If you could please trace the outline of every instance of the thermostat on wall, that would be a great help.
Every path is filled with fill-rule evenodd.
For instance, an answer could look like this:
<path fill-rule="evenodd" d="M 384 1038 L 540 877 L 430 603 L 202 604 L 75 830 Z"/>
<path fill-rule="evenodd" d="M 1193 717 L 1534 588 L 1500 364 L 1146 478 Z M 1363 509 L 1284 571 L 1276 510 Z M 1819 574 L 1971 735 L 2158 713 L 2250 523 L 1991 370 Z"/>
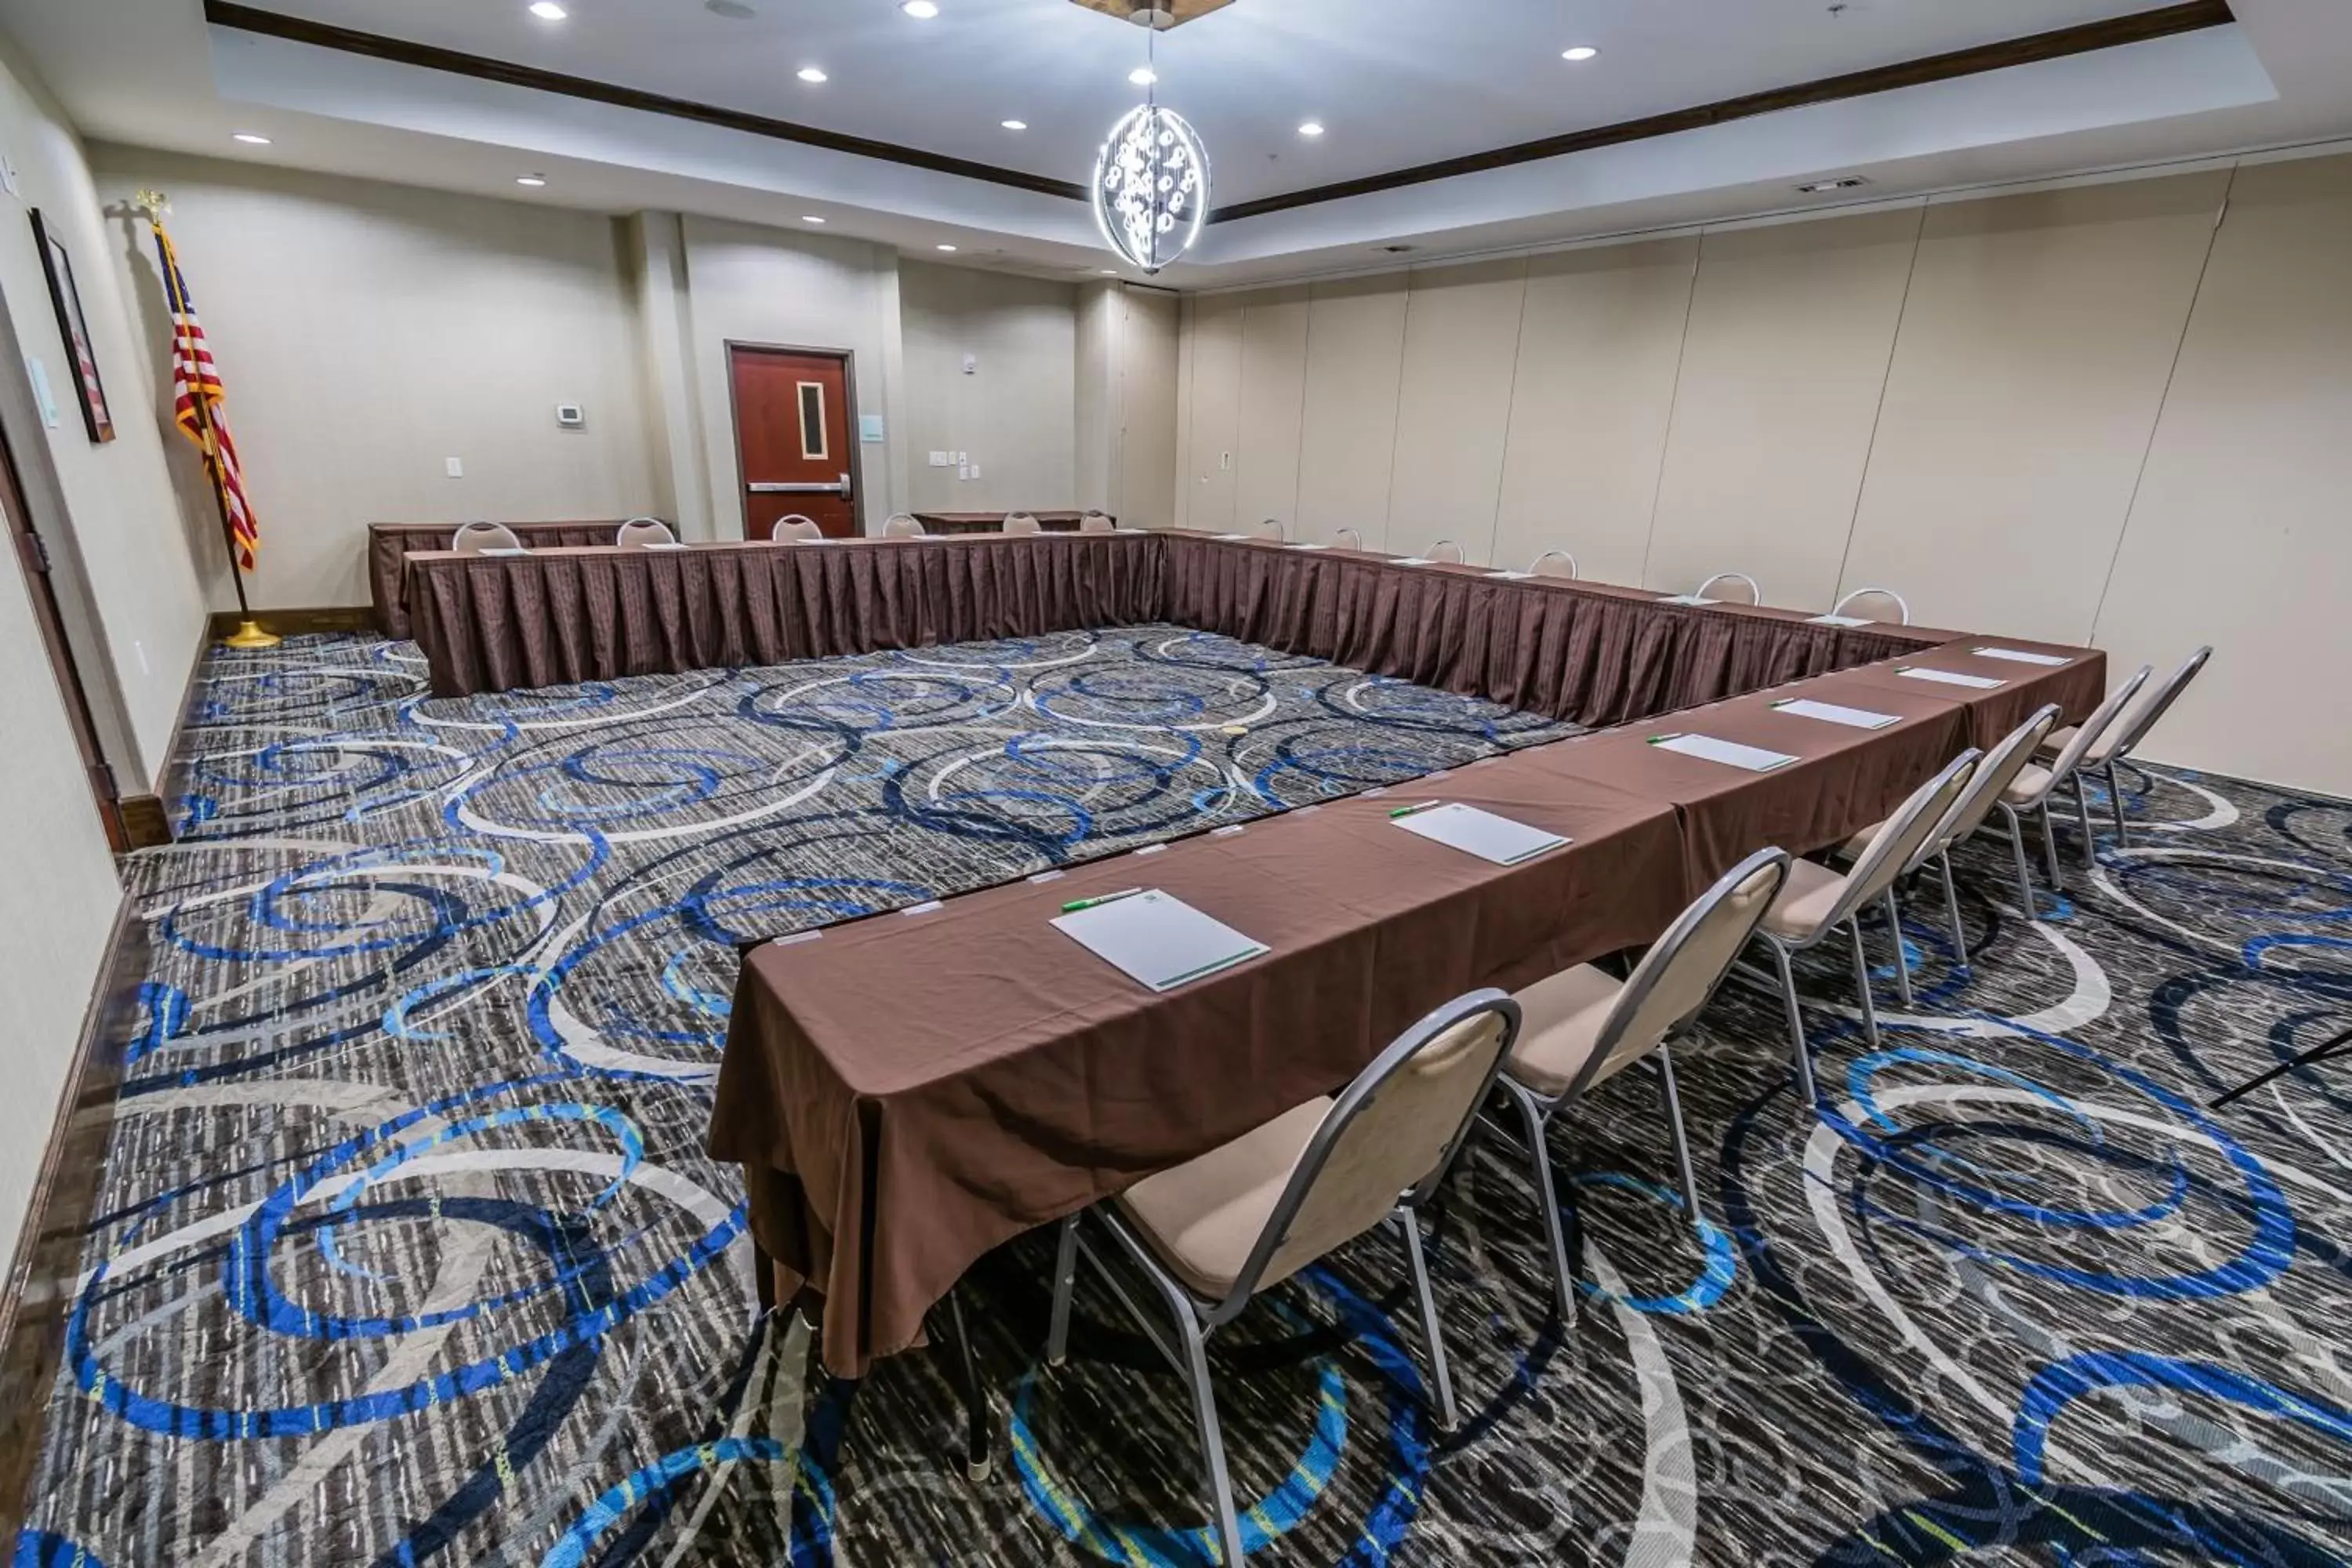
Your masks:
<path fill-rule="evenodd" d="M 584 426 L 584 408 L 578 404 L 557 404 L 555 410 L 555 416 L 559 426 L 565 428 L 579 428 Z"/>

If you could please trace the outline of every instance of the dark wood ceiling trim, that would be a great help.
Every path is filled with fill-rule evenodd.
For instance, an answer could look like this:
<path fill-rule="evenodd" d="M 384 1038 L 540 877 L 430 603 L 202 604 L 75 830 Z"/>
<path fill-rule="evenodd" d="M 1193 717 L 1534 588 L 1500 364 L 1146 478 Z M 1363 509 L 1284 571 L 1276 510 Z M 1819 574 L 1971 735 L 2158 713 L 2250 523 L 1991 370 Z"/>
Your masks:
<path fill-rule="evenodd" d="M 1582 151 L 1650 139 L 1804 106 L 1830 102 L 2154 39 L 2228 24 L 2234 20 L 2226 0 L 2188 0 L 2155 9 L 1847 74 L 1411 167 L 1213 208 L 1207 222 L 1225 222 L 1549 159 Z"/>
<path fill-rule="evenodd" d="M 205 20 L 216 26 L 383 60 L 699 122 L 766 137 L 1073 200 L 1087 200 L 1087 189 L 1080 184 L 611 83 L 276 13 L 228 0 L 205 0 Z"/>

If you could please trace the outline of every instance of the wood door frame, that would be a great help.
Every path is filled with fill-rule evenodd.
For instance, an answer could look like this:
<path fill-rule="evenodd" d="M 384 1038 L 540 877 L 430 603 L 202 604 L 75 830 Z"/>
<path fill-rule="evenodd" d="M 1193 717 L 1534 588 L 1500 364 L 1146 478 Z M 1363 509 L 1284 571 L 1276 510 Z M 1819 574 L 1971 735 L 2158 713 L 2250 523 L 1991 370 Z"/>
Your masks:
<path fill-rule="evenodd" d="M 734 374 L 734 360 L 737 351 L 838 359 L 843 365 L 845 435 L 850 468 L 853 538 L 866 538 L 863 510 L 865 490 L 854 351 L 846 348 L 767 342 L 730 339 L 723 340 L 728 375 L 730 426 L 735 437 L 735 456 L 738 479 L 736 493 L 744 538 L 749 539 L 749 479 L 744 468 L 740 405 Z"/>

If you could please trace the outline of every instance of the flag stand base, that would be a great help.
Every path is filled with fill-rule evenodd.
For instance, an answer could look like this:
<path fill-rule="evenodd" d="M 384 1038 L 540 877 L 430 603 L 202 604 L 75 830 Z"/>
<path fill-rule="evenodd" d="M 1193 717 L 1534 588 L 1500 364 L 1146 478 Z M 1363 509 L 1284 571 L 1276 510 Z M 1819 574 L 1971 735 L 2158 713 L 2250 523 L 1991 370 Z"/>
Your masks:
<path fill-rule="evenodd" d="M 263 629 L 256 620 L 248 618 L 241 621 L 235 632 L 222 639 L 224 646 L 233 648 L 248 650 L 271 648 L 281 645 L 282 638 Z"/>

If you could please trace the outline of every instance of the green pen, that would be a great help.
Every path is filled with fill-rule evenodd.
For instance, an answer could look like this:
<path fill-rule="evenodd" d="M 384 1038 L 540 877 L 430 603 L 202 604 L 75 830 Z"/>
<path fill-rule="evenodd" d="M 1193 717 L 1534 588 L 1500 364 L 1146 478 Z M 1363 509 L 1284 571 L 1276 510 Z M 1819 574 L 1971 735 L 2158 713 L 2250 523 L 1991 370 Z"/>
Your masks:
<path fill-rule="evenodd" d="M 1646 743 L 1653 745 L 1657 745 L 1668 742 L 1683 738 L 1681 731 L 1649 737 Z"/>
<path fill-rule="evenodd" d="M 1132 888 L 1109 894 L 1070 901 L 1062 905 L 1062 912 L 1066 913 L 1080 911 L 1106 904 L 1144 892 L 1144 888 Z"/>
<path fill-rule="evenodd" d="M 1442 802 L 1432 800 L 1391 810 L 1388 815 L 1391 819 L 1402 818 L 1437 807 Z"/>

